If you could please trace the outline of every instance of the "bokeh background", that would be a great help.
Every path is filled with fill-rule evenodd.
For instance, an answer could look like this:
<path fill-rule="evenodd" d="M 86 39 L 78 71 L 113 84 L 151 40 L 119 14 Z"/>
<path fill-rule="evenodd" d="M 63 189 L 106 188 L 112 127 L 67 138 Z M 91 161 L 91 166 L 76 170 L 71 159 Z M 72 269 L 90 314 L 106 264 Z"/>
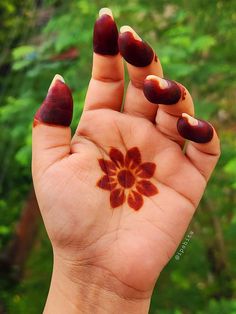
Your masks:
<path fill-rule="evenodd" d="M 162 62 L 166 77 L 182 82 L 192 92 L 196 107 L 196 116 L 210 120 L 215 126 L 221 138 L 222 148 L 222 156 L 192 223 L 186 235 L 192 235 L 184 251 L 177 260 L 174 256 L 161 275 L 153 295 L 150 314 L 236 314 L 236 251 L 235 247 L 236 231 L 236 114 L 236 1 L 212 0 L 208 1 L 202 0 L 132 0 L 94 1 L 78 0 L 0 0 L 0 182 L 0 313 L 21 314 L 34 314 L 42 312 L 49 285 L 52 266 L 52 257 L 51 248 L 39 214 L 32 186 L 30 165 L 31 159 L 31 127 L 33 114 L 44 98 L 48 87 L 55 73 L 61 73 L 72 89 L 75 103 L 73 129 L 77 125 L 83 106 L 83 101 L 90 75 L 92 56 L 92 36 L 93 24 L 101 7 L 108 6 L 112 9 L 119 26 L 130 24 L 155 49 Z"/>

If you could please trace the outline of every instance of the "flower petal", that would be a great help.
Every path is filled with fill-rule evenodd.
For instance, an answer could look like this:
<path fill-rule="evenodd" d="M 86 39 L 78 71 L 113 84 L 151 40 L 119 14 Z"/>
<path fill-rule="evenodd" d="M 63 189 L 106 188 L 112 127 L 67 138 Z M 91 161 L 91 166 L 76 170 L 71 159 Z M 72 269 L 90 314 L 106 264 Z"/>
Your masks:
<path fill-rule="evenodd" d="M 110 191 L 114 189 L 117 183 L 115 182 L 113 178 L 109 177 L 108 175 L 104 175 L 97 183 L 97 186 L 105 190 L 110 190 Z"/>
<path fill-rule="evenodd" d="M 124 165 L 124 157 L 121 151 L 115 148 L 111 148 L 109 155 L 112 161 L 119 167 L 123 167 Z"/>
<path fill-rule="evenodd" d="M 126 154 L 125 159 L 125 166 L 128 168 L 133 169 L 137 167 L 141 164 L 141 155 L 139 149 L 136 147 L 132 147 L 134 148 L 129 149 Z"/>
<path fill-rule="evenodd" d="M 136 186 L 136 190 L 137 188 L 138 192 L 146 196 L 152 196 L 158 193 L 158 190 L 155 185 L 150 182 L 151 181 L 145 180 L 142 180 L 138 181 L 138 182 Z"/>
<path fill-rule="evenodd" d="M 125 196 L 124 189 L 119 188 L 114 190 L 113 190 L 110 195 L 110 203 L 112 208 L 115 208 L 122 205 L 125 201 Z"/>
<path fill-rule="evenodd" d="M 136 192 L 131 190 L 128 196 L 128 202 L 129 206 L 135 210 L 139 210 L 142 207 L 143 203 L 143 199 L 142 195 Z"/>
<path fill-rule="evenodd" d="M 116 169 L 116 165 L 111 161 L 102 159 L 98 159 L 99 164 L 103 172 L 110 176 L 115 175 Z"/>
<path fill-rule="evenodd" d="M 135 171 L 136 175 L 139 177 L 147 179 L 151 178 L 154 174 L 156 167 L 155 163 L 147 162 L 145 162 L 138 166 L 138 167 Z"/>

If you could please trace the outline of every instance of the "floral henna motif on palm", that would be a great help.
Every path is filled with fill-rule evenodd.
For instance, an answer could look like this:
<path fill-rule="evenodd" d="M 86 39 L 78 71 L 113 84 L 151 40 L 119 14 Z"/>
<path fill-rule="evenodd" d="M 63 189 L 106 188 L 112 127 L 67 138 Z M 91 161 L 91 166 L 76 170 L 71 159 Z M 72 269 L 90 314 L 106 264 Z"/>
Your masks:
<path fill-rule="evenodd" d="M 97 182 L 97 186 L 105 190 L 110 191 L 110 202 L 112 209 L 121 206 L 127 200 L 128 205 L 135 210 L 139 210 L 144 204 L 143 196 L 150 197 L 158 193 L 158 190 L 155 185 L 148 180 L 153 177 L 156 167 L 155 163 L 141 161 L 141 155 L 139 150 L 136 146 L 127 151 L 126 155 L 124 156 L 121 151 L 115 148 L 112 148 L 109 153 L 110 160 L 98 159 L 99 164 L 102 170 L 106 174 Z"/>

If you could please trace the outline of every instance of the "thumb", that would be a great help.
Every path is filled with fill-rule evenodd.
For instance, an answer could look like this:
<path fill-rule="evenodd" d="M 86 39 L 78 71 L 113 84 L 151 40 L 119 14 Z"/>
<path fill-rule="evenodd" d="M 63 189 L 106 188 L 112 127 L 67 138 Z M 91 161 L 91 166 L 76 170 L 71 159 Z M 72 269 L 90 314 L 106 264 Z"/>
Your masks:
<path fill-rule="evenodd" d="M 54 78 L 50 86 L 46 97 L 42 104 L 36 113 L 34 118 L 32 134 L 32 166 L 33 176 L 43 172 L 51 165 L 60 160 L 69 154 L 70 154 L 71 130 L 69 127 L 72 119 L 73 109 L 73 101 L 70 89 L 68 87 L 65 83 L 63 77 L 57 74 Z"/>

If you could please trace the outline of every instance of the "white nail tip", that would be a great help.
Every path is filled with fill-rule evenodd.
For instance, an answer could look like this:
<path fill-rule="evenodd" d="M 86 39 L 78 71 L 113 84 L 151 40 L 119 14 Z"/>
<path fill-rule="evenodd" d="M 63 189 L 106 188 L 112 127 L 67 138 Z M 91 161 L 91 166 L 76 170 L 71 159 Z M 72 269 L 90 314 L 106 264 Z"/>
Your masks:
<path fill-rule="evenodd" d="M 191 116 L 186 113 L 182 113 L 182 117 L 187 119 L 188 123 L 192 126 L 197 126 L 198 124 L 198 120 Z"/>
<path fill-rule="evenodd" d="M 65 83 L 65 81 L 63 77 L 61 75 L 57 74 L 56 74 L 53 79 L 49 87 L 49 90 L 53 87 L 56 81 L 58 80 L 64 83 Z"/>
<path fill-rule="evenodd" d="M 150 75 L 146 77 L 146 80 L 156 80 L 158 83 L 160 88 L 163 89 L 168 88 L 169 85 L 167 81 L 166 80 L 154 75 Z"/>
<path fill-rule="evenodd" d="M 112 17 L 113 19 L 113 15 L 111 9 L 107 8 L 101 8 L 99 12 L 99 17 L 103 16 L 102 15 L 106 14 Z"/>
<path fill-rule="evenodd" d="M 120 33 L 129 32 L 131 32 L 136 40 L 142 41 L 141 37 L 139 37 L 139 36 L 130 26 L 126 25 L 122 26 L 120 29 Z"/>

